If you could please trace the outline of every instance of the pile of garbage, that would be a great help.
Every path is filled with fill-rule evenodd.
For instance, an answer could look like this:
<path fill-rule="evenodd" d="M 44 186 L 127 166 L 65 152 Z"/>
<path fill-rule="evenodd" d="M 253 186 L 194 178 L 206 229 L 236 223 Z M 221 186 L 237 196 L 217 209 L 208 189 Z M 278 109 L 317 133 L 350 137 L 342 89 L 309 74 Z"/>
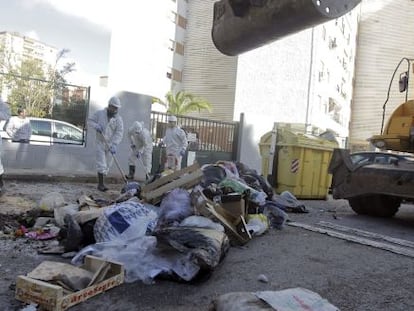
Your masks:
<path fill-rule="evenodd" d="M 142 281 L 147 284 L 153 284 L 156 278 L 166 278 L 179 281 L 192 281 L 205 278 L 216 268 L 226 255 L 232 245 L 242 245 L 248 243 L 254 237 L 265 233 L 272 228 L 281 230 L 285 225 L 289 212 L 302 213 L 307 212 L 306 207 L 289 192 L 276 194 L 266 180 L 255 171 L 240 162 L 221 161 L 200 167 L 197 163 L 180 171 L 172 172 L 145 184 L 132 181 L 125 184 L 119 197 L 112 201 L 83 195 L 74 204 L 66 204 L 59 193 L 48 193 L 40 203 L 41 208 L 53 213 L 53 219 L 36 219 L 36 225 L 29 229 L 22 225 L 18 234 L 32 239 L 43 240 L 57 238 L 59 245 L 50 245 L 40 250 L 41 253 L 60 254 L 73 257 L 72 264 L 80 266 L 88 255 L 118 262 L 124 265 L 126 282 Z"/>

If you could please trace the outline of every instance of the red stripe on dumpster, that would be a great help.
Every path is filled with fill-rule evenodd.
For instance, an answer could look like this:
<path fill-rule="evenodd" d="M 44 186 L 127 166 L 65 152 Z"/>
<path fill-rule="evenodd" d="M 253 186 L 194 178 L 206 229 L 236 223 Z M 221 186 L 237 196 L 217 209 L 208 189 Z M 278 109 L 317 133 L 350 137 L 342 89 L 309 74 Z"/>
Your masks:
<path fill-rule="evenodd" d="M 293 161 L 292 159 L 291 166 L 291 171 L 292 173 L 296 173 L 299 169 L 299 159 L 294 159 Z"/>

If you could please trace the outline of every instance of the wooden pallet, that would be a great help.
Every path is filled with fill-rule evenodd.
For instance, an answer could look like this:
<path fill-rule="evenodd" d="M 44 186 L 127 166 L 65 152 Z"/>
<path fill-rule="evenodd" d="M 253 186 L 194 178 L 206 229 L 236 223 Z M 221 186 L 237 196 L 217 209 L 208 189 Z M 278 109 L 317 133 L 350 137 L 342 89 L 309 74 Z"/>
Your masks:
<path fill-rule="evenodd" d="M 160 202 L 164 194 L 176 188 L 181 188 L 188 189 L 200 183 L 203 176 L 203 174 L 198 163 L 194 163 L 194 164 L 181 170 L 161 178 L 153 182 L 142 187 L 141 192 L 142 199 L 151 204 L 156 204 Z"/>

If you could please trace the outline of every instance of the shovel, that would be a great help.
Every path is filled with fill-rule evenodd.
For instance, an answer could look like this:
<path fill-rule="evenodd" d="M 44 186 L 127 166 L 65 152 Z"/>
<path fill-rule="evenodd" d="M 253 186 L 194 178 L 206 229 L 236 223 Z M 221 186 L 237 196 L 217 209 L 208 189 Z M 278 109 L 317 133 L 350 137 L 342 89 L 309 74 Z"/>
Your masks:
<path fill-rule="evenodd" d="M 142 157 L 141 155 L 138 159 L 145 172 L 146 178 L 146 182 L 150 181 L 150 177 L 151 177 L 147 172 L 142 159 L 141 157 Z"/>
<path fill-rule="evenodd" d="M 119 171 L 120 172 L 125 184 L 128 184 L 128 181 L 126 177 L 125 178 L 125 174 L 121 167 L 115 154 L 112 154 L 114 161 Z M 101 135 L 105 144 L 107 149 L 110 149 L 110 147 L 104 135 L 101 132 Z"/>

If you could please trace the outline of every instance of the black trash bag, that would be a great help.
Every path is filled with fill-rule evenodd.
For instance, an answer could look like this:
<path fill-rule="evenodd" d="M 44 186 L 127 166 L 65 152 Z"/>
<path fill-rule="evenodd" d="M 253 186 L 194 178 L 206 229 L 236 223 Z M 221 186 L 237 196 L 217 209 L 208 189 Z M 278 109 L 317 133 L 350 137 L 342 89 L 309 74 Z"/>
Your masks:
<path fill-rule="evenodd" d="M 257 174 L 257 171 L 248 167 L 247 165 L 241 162 L 237 162 L 235 163 L 239 173 L 239 175 L 256 174 Z"/>
<path fill-rule="evenodd" d="M 203 177 L 201 181 L 201 185 L 205 188 L 212 184 L 218 184 L 227 177 L 226 174 L 225 170 L 223 167 L 216 165 L 206 165 L 202 167 Z"/>
<path fill-rule="evenodd" d="M 243 180 L 251 187 L 256 190 L 265 192 L 267 196 L 267 200 L 271 200 L 274 194 L 273 188 L 270 185 L 265 179 L 264 177 L 253 172 L 249 172 L 251 173 L 240 175 Z"/>

